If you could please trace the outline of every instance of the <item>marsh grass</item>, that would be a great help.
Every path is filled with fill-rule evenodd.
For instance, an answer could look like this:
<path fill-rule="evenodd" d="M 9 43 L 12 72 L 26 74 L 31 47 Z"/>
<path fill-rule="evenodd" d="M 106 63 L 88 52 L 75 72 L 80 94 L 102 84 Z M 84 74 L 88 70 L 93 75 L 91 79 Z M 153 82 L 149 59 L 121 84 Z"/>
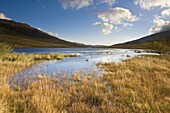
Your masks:
<path fill-rule="evenodd" d="M 23 70 L 26 68 L 30 67 L 32 65 L 41 61 L 48 60 L 61 60 L 65 58 L 66 57 L 76 57 L 79 55 L 73 54 L 24 54 L 12 53 L 8 53 L 2 57 L 0 57 L 0 79 L 1 81 L 3 80 L 5 81 L 10 79 L 14 74 Z M 4 84 L 2 83 L 4 82 L 0 82 L 0 84 Z"/>
<path fill-rule="evenodd" d="M 78 73 L 74 73 L 72 77 L 64 76 L 60 78 L 53 76 L 54 77 L 44 76 L 39 76 L 37 81 L 32 81 L 26 89 L 22 89 L 22 87 L 20 87 L 13 89 L 9 87 L 8 83 L 4 82 L 0 86 L 0 111 L 6 113 L 10 112 L 15 113 L 80 113 L 116 113 L 114 112 L 123 113 L 160 113 L 168 113 L 170 110 L 170 60 L 169 56 L 155 56 L 157 57 L 150 56 L 144 57 L 138 57 L 128 60 L 122 62 L 118 64 L 113 63 L 99 64 L 98 63 L 98 67 L 102 68 L 104 72 L 102 76 L 88 75 L 84 75 L 84 77 L 80 77 Z M 2 75 L 6 76 L 7 72 L 11 70 L 8 64 L 6 64 L 7 71 L 3 72 L 0 69 Z"/>
<path fill-rule="evenodd" d="M 79 55 L 75 54 L 24 54 L 12 53 L 12 54 L 10 53 L 6 55 L 2 58 L 2 61 L 24 61 L 24 60 L 28 61 L 32 61 L 45 60 L 61 60 L 65 58 L 66 57 L 76 57 Z"/>

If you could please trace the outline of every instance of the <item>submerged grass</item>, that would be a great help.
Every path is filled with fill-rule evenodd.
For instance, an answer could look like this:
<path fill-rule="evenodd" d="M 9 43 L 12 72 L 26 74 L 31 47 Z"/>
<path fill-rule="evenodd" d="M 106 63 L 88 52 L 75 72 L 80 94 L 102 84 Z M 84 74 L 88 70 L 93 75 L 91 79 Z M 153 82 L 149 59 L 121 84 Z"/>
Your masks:
<path fill-rule="evenodd" d="M 9 74 L 16 72 L 10 70 L 18 70 L 18 68 L 24 68 L 33 63 L 28 64 L 22 61 L 21 59 L 8 64 L 9 61 L 1 61 L 1 65 L 0 68 L 6 67 L 6 71 L 0 70 L 1 75 L 0 94 L 0 112 L 9 113 L 62 113 L 90 113 L 88 112 L 97 113 L 137 113 L 166 113 L 170 112 L 170 56 L 159 56 L 155 57 L 151 56 L 146 56 L 142 57 L 137 57 L 123 62 L 118 64 L 113 63 L 99 64 L 97 65 L 104 70 L 103 76 L 87 75 L 83 76 L 85 77 L 80 77 L 78 73 L 74 73 L 72 77 L 64 76 L 60 78 L 54 77 L 43 76 L 39 76 L 37 81 L 32 81 L 26 89 L 22 89 L 22 87 L 11 89 L 7 82 L 3 82 L 3 78 Z M 17 64 L 21 62 L 26 65 Z"/>

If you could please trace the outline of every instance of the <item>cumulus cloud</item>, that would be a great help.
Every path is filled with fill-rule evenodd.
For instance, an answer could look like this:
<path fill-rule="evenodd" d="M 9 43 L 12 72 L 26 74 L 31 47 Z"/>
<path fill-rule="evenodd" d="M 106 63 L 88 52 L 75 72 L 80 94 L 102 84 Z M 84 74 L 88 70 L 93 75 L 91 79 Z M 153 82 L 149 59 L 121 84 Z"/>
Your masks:
<path fill-rule="evenodd" d="M 134 0 L 136 5 L 139 5 L 142 9 L 149 10 L 156 8 L 158 8 L 165 9 L 161 12 L 161 16 L 155 16 L 155 18 L 153 20 L 153 24 L 149 30 L 149 33 L 154 33 L 161 32 L 165 31 L 170 30 L 170 22 L 169 20 L 165 20 L 164 16 L 165 17 L 166 17 L 170 16 L 170 1 L 168 0 Z"/>
<path fill-rule="evenodd" d="M 91 5 L 94 5 L 107 4 L 111 6 L 117 1 L 115 0 L 59 0 L 59 1 L 62 5 L 64 9 L 72 8 L 73 9 L 78 9 L 76 10 L 87 7 Z"/>
<path fill-rule="evenodd" d="M 95 26 L 99 26 L 102 27 L 101 33 L 106 35 L 112 33 L 112 30 L 114 26 L 112 24 L 108 23 L 95 22 L 93 25 Z"/>
<path fill-rule="evenodd" d="M 109 22 L 115 24 L 122 24 L 122 25 L 128 22 L 132 22 L 140 20 L 139 19 L 139 18 L 133 15 L 132 14 L 129 10 L 129 9 L 122 8 L 118 7 L 114 8 L 111 8 L 107 10 L 99 12 L 98 13 L 97 17 L 103 21 L 104 22 Z"/>
<path fill-rule="evenodd" d="M 152 9 L 156 7 L 165 8 L 170 7 L 170 1 L 168 0 L 134 0 L 135 4 L 138 5 L 143 9 L 147 9 L 148 10 Z"/>
<path fill-rule="evenodd" d="M 166 21 L 162 19 L 159 17 L 155 17 L 154 21 L 153 19 L 153 24 L 149 31 L 150 33 L 154 33 L 166 31 L 170 30 L 170 21 Z"/>
<path fill-rule="evenodd" d="M 134 25 L 131 23 L 124 23 L 123 26 L 126 27 L 132 27 Z"/>
<path fill-rule="evenodd" d="M 103 28 L 111 30 L 113 29 L 113 25 L 108 23 L 103 23 Z"/>
<path fill-rule="evenodd" d="M 36 28 L 39 30 L 48 34 L 52 36 L 57 37 L 59 36 L 58 33 L 54 33 L 43 30 L 40 28 Z"/>
<path fill-rule="evenodd" d="M 118 7 L 114 8 L 111 8 L 107 10 L 101 11 L 100 10 L 97 14 L 97 17 L 103 22 L 97 22 L 93 24 L 97 26 L 101 26 L 103 27 L 102 32 L 104 34 L 108 34 L 112 33 L 112 29 L 115 28 L 113 29 L 118 29 L 117 26 L 118 25 L 122 25 L 124 27 L 132 26 L 133 24 L 131 23 L 139 20 L 139 18 L 138 17 L 133 15 L 129 10 L 129 9 L 122 8 Z"/>
<path fill-rule="evenodd" d="M 101 33 L 106 35 L 112 33 L 113 25 L 108 23 L 103 23 L 102 25 L 103 29 L 102 29 Z"/>
<path fill-rule="evenodd" d="M 102 34 L 106 35 L 111 33 L 113 32 L 109 29 L 107 29 L 103 28 L 101 31 Z"/>
<path fill-rule="evenodd" d="M 104 3 L 110 5 L 111 6 L 117 1 L 115 0 L 101 0 L 102 1 L 99 3 Z"/>
<path fill-rule="evenodd" d="M 6 14 L 0 13 L 0 14 L 0 19 L 8 20 L 12 20 L 5 15 Z"/>
<path fill-rule="evenodd" d="M 92 25 L 96 26 L 100 26 L 101 24 L 101 22 L 96 22 Z"/>
<path fill-rule="evenodd" d="M 161 12 L 161 15 L 164 16 L 170 16 L 170 8 L 168 9 L 166 9 Z"/>
<path fill-rule="evenodd" d="M 64 9 L 72 8 L 75 9 L 81 9 L 82 8 L 87 7 L 93 4 L 93 0 L 59 0 L 61 3 Z"/>

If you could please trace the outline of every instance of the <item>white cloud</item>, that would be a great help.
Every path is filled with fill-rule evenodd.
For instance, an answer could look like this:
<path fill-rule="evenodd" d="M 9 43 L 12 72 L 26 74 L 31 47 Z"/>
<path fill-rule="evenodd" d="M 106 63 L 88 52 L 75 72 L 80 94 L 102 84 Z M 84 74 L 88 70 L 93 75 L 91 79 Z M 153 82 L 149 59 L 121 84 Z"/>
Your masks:
<path fill-rule="evenodd" d="M 150 10 L 155 8 L 159 8 L 164 9 L 161 13 L 161 16 L 155 16 L 155 18 L 153 20 L 153 24 L 149 30 L 149 33 L 154 33 L 161 32 L 165 31 L 170 30 L 170 21 L 168 20 L 163 19 L 163 17 L 170 16 L 170 0 L 134 0 L 136 5 L 138 5 L 143 9 Z"/>
<path fill-rule="evenodd" d="M 91 5 L 92 5 L 107 4 L 111 6 L 117 1 L 115 0 L 59 0 L 59 1 L 62 5 L 64 9 L 72 8 L 73 9 L 77 9 L 77 10 L 82 8 L 87 7 Z"/>
<path fill-rule="evenodd" d="M 95 26 L 99 26 L 102 27 L 101 33 L 106 35 L 112 33 L 112 30 L 114 26 L 112 24 L 108 23 L 95 22 L 93 25 Z"/>
<path fill-rule="evenodd" d="M 142 9 L 146 9 L 149 10 L 155 8 L 155 7 L 166 8 L 170 7 L 170 1 L 168 0 L 134 0 L 135 4 L 140 6 Z"/>
<path fill-rule="evenodd" d="M 166 9 L 161 12 L 161 15 L 164 16 L 170 16 L 170 8 L 168 9 Z"/>
<path fill-rule="evenodd" d="M 139 19 L 139 18 L 133 15 L 132 14 L 129 10 L 129 9 L 122 8 L 118 7 L 114 8 L 110 8 L 109 10 L 102 11 L 98 13 L 97 17 L 103 21 L 104 22 L 108 22 L 118 25 L 118 24 L 122 24 L 122 25 L 128 22 L 132 22 L 140 20 Z"/>
<path fill-rule="evenodd" d="M 106 35 L 112 33 L 112 30 L 103 28 L 101 32 L 102 34 Z"/>
<path fill-rule="evenodd" d="M 100 26 L 101 24 L 101 22 L 96 22 L 92 25 L 96 26 Z"/>
<path fill-rule="evenodd" d="M 107 35 L 107 34 L 111 34 L 112 33 L 113 25 L 108 23 L 103 23 L 102 25 L 103 29 L 102 29 L 101 33 Z"/>
<path fill-rule="evenodd" d="M 93 0 L 59 0 L 61 3 L 64 9 L 72 8 L 75 9 L 73 8 L 77 9 L 80 9 L 86 7 L 87 7 L 93 4 Z"/>
<path fill-rule="evenodd" d="M 0 14 L 0 19 L 10 20 L 12 20 L 5 15 L 6 14 L 1 13 Z"/>
<path fill-rule="evenodd" d="M 154 33 L 166 31 L 170 30 L 170 21 L 166 21 L 162 19 L 159 17 L 155 17 L 154 21 L 153 19 L 153 24 L 149 31 L 150 33 Z"/>
<path fill-rule="evenodd" d="M 105 3 L 111 6 L 117 1 L 115 0 L 101 0 L 100 4 L 101 3 Z"/>
<path fill-rule="evenodd" d="M 139 18 L 133 15 L 129 10 L 124 8 L 117 7 L 115 8 L 111 8 L 107 10 L 101 11 L 97 13 L 97 17 L 103 22 L 97 22 L 92 25 L 101 26 L 103 27 L 102 32 L 104 34 L 108 34 L 112 33 L 112 32 L 113 27 L 116 31 L 118 29 L 117 25 L 122 25 L 124 27 L 129 27 L 130 25 L 130 28 L 133 24 L 131 23 L 139 20 Z"/>
<path fill-rule="evenodd" d="M 37 28 L 37 29 L 50 35 L 56 37 L 60 36 L 59 35 L 58 33 L 54 33 L 43 30 L 41 28 Z"/>
<path fill-rule="evenodd" d="M 134 25 L 131 23 L 124 23 L 123 26 L 126 27 L 132 27 Z"/>
<path fill-rule="evenodd" d="M 103 28 L 111 30 L 113 29 L 113 25 L 108 23 L 103 23 Z"/>

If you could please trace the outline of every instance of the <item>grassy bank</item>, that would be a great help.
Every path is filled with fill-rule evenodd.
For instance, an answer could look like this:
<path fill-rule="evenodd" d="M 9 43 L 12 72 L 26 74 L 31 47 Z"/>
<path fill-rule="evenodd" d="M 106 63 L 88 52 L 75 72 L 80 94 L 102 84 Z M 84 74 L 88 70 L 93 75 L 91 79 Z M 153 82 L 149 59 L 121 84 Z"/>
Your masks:
<path fill-rule="evenodd" d="M 94 75 L 86 75 L 80 78 L 78 74 L 74 73 L 72 77 L 63 76 L 61 79 L 54 77 L 50 78 L 46 76 L 39 76 L 38 81 L 30 82 L 30 84 L 25 90 L 20 87 L 13 89 L 11 89 L 7 83 L 2 79 L 7 73 L 12 73 L 30 65 L 35 60 L 30 60 L 26 63 L 22 61 L 24 59 L 15 60 L 10 64 L 11 61 L 1 61 L 0 71 L 1 75 L 0 94 L 0 112 L 25 113 L 56 113 L 61 112 L 65 113 L 70 112 L 78 113 L 82 112 L 82 113 L 86 112 L 87 113 L 91 112 L 96 113 L 100 112 L 107 113 L 115 112 L 122 113 L 126 112 L 128 113 L 137 112 L 141 113 L 150 112 L 156 113 L 161 112 L 168 113 L 170 110 L 170 60 L 169 56 L 160 56 L 154 57 L 150 56 L 148 57 L 134 58 L 123 62 L 118 64 L 111 63 L 103 64 L 98 64 L 98 66 L 106 72 L 102 76 L 98 77 Z M 6 67 L 6 71 L 2 71 L 2 67 Z M 14 70 L 16 71 L 11 71 L 11 69 Z"/>
<path fill-rule="evenodd" d="M 65 58 L 66 57 L 76 57 L 79 55 L 73 54 L 25 54 L 11 53 L 7 53 L 9 54 L 4 55 L 6 56 L 0 57 L 0 77 L 2 81 L 2 77 L 5 80 L 7 80 L 8 77 L 12 77 L 10 76 L 13 75 L 13 74 L 18 72 L 38 62 L 45 60 L 61 60 Z"/>
<path fill-rule="evenodd" d="M 23 60 L 28 61 L 32 61 L 47 60 L 61 60 L 65 58 L 66 57 L 76 57 L 79 55 L 73 54 L 25 54 L 11 53 L 13 54 L 8 54 L 2 58 L 2 61 L 25 61 Z"/>

